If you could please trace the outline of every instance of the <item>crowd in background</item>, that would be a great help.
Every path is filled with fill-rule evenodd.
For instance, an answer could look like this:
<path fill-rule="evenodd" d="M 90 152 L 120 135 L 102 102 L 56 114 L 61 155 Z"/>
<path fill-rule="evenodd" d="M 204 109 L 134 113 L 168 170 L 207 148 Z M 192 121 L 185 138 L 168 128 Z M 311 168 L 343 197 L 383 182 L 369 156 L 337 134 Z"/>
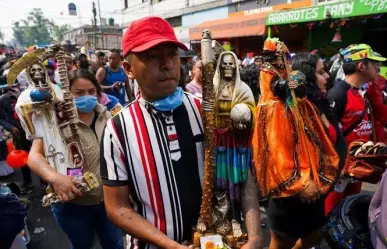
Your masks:
<path fill-rule="evenodd" d="M 374 126 L 377 134 L 378 142 L 386 143 L 387 139 L 385 126 L 387 122 L 386 108 L 387 96 L 386 79 L 380 73 L 385 65 L 381 62 L 370 59 L 348 63 L 345 58 L 346 54 L 342 51 L 330 58 L 321 58 L 316 49 L 310 53 L 296 53 L 291 60 L 291 69 L 301 71 L 306 77 L 305 95 L 322 115 L 322 119 L 327 133 L 339 154 L 345 152 L 345 147 L 358 136 L 351 133 L 340 135 L 336 127 L 340 127 L 344 130 L 352 126 L 353 120 L 349 118 L 355 113 L 363 111 L 366 101 L 371 104 L 375 119 Z M 72 55 L 66 62 L 69 75 L 77 74 L 74 84 L 81 78 L 86 79 L 97 89 L 96 98 L 99 104 L 106 106 L 108 111 L 114 112 L 121 109 L 138 96 L 139 88 L 135 78 L 125 72 L 123 65 L 124 58 L 120 50 L 113 49 L 107 53 L 101 52 L 96 53 L 96 60 L 92 62 L 86 54 L 80 53 L 76 56 Z M 7 154 L 7 144 L 11 137 L 15 148 L 29 151 L 31 147 L 31 142 L 27 140 L 14 109 L 18 96 L 30 83 L 25 71 L 21 73 L 12 87 L 7 85 L 6 78 L 9 69 L 18 58 L 7 56 L 0 61 L 1 70 L 0 89 L 0 176 L 4 177 L 12 175 L 14 169 L 8 168 L 5 162 Z M 192 58 L 181 57 L 179 86 L 198 98 L 202 98 L 203 79 L 201 71 L 202 65 L 199 55 Z M 264 56 L 248 53 L 246 57 L 241 59 L 238 63 L 240 68 L 240 78 L 250 87 L 257 103 L 260 95 L 259 75 L 265 60 Z M 324 215 L 328 215 L 331 211 L 343 198 L 360 192 L 362 182 L 352 182 L 342 177 L 333 191 L 323 198 L 325 205 Z M 43 62 L 52 83 L 61 86 L 57 63 L 53 58 Z M 26 194 L 32 191 L 31 172 L 27 166 L 22 168 L 23 177 L 22 194 Z M 80 238 L 73 234 L 72 241 L 76 241 Z M 355 109 L 347 113 L 349 106 Z M 57 215 L 63 224 L 67 223 Z M 313 232 L 316 226 L 306 232 Z M 349 91 L 347 82 L 351 85 Z M 367 123 L 369 118 L 364 118 Z M 369 135 L 368 131 L 362 131 Z M 42 179 L 42 185 L 46 181 Z M 71 234 L 71 230 L 66 233 Z M 344 106 L 339 105 L 343 102 Z"/>

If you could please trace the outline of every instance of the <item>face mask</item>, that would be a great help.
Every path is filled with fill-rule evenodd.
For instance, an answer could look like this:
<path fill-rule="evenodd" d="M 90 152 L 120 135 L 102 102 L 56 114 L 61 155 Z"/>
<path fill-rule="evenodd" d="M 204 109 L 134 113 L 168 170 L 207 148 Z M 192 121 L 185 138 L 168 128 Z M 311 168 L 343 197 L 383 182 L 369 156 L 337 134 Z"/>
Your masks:
<path fill-rule="evenodd" d="M 181 105 L 183 101 L 183 92 L 181 87 L 177 87 L 177 88 L 173 94 L 164 99 L 158 100 L 152 103 L 153 106 L 159 111 L 171 111 L 175 109 Z"/>
<path fill-rule="evenodd" d="M 97 97 L 89 95 L 84 95 L 86 96 L 83 96 L 75 98 L 75 100 L 76 106 L 79 111 L 84 113 L 88 113 L 93 111 L 97 103 Z"/>

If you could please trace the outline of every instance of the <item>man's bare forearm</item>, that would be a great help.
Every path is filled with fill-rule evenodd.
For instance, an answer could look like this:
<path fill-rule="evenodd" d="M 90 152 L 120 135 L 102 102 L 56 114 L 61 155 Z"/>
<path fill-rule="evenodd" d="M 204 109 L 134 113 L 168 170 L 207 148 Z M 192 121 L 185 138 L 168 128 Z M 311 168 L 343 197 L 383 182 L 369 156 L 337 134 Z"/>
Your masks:
<path fill-rule="evenodd" d="M 171 239 L 154 226 L 140 215 L 129 207 L 122 206 L 111 212 L 108 211 L 109 218 L 119 227 L 125 231 L 132 236 L 136 238 L 146 242 L 157 246 L 163 248 L 174 248 L 180 245 Z"/>
<path fill-rule="evenodd" d="M 242 189 L 242 210 L 244 217 L 246 227 L 249 239 L 256 239 L 261 240 L 261 232 L 260 215 L 258 195 L 258 187 L 254 178 L 251 171 L 249 170 L 247 182 L 244 185 Z"/>

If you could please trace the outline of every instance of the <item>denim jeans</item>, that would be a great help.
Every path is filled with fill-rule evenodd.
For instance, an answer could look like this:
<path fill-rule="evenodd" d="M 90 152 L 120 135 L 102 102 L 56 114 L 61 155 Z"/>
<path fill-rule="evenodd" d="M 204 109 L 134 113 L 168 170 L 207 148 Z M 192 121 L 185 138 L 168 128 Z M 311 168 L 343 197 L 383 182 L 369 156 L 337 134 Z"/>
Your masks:
<path fill-rule="evenodd" d="M 103 249 L 123 249 L 123 234 L 119 228 L 118 228 L 108 219 L 105 208 L 103 203 L 96 205 L 82 205 L 71 203 L 55 203 L 50 207 L 58 224 L 68 237 L 71 243 L 73 249 L 90 249 L 93 241 L 94 232 L 96 232 L 99 238 L 100 243 Z"/>

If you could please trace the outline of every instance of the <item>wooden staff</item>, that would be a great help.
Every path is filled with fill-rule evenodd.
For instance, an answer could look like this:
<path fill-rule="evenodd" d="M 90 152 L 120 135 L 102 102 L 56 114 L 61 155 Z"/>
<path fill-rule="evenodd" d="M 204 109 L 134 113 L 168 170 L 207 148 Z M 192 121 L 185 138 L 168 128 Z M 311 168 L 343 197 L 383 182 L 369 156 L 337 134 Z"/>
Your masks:
<path fill-rule="evenodd" d="M 204 146 L 204 168 L 203 191 L 202 201 L 200 211 L 200 216 L 198 225 L 202 223 L 206 226 L 204 230 L 212 227 L 212 203 L 214 182 L 215 166 L 215 96 L 213 83 L 215 62 L 212 47 L 211 33 L 206 29 L 203 33 L 201 43 L 202 66 L 203 86 L 203 95 L 202 108 L 204 132 L 205 137 Z M 198 226 L 198 229 L 203 231 L 203 227 L 201 228 Z"/>

